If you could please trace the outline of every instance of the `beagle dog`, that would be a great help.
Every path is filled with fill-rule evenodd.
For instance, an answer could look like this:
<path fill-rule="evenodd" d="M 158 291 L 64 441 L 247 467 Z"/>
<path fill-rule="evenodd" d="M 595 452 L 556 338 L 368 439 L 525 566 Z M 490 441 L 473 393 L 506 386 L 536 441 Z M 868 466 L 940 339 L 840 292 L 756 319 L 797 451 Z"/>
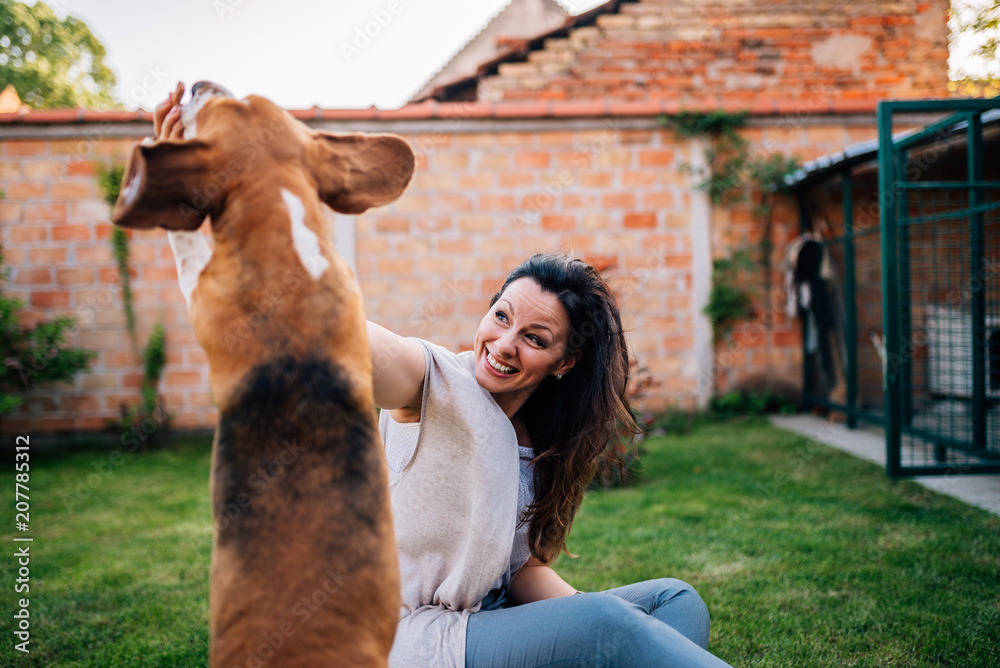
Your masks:
<path fill-rule="evenodd" d="M 211 388 L 220 414 L 214 440 L 210 486 L 215 527 L 211 572 L 211 665 L 217 668 L 239 666 L 386 666 L 401 606 L 397 557 L 388 492 L 387 469 L 376 429 L 371 367 L 361 295 L 353 273 L 332 247 L 322 204 L 352 215 L 397 199 L 411 178 L 415 157 L 406 142 L 391 135 L 335 134 L 313 131 L 267 99 L 253 95 L 239 101 L 221 86 L 200 81 L 182 110 L 183 140 L 146 141 L 133 147 L 112 221 L 125 228 L 166 228 L 175 253 L 180 281 L 197 339 L 208 355 Z M 209 217 L 214 251 L 197 229 Z"/>

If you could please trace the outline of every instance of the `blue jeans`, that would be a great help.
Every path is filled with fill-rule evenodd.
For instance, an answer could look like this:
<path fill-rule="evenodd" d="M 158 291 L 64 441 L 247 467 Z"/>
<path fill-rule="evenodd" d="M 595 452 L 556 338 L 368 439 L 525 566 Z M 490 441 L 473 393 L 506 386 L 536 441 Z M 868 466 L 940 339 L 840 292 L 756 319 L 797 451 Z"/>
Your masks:
<path fill-rule="evenodd" d="M 467 629 L 466 668 L 539 668 L 547 666 L 574 667 L 632 668 L 674 666 L 688 668 L 720 668 L 728 665 L 707 651 L 710 621 L 707 607 L 692 586 L 675 579 L 657 579 L 604 591 L 552 599 L 511 607 L 504 591 L 496 590 L 487 596 L 480 611 L 470 616 Z"/>

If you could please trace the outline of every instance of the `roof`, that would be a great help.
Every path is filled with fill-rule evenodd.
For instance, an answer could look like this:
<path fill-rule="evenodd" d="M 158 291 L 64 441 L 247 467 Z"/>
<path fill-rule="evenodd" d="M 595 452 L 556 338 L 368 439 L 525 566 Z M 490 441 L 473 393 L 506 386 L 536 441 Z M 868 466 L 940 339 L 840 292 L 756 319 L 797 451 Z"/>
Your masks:
<path fill-rule="evenodd" d="M 841 171 L 855 165 L 877 159 L 879 146 L 878 138 L 848 146 L 842 151 L 829 154 L 803 164 L 801 168 L 784 177 L 786 185 L 793 188 L 801 187 L 821 179 L 828 174 Z M 981 114 L 981 121 L 984 125 L 1000 123 L 1000 109 L 992 109 Z M 897 141 L 919 132 L 924 128 L 918 128 L 893 134 L 893 140 Z M 948 130 L 948 134 L 956 134 L 967 128 L 965 120 L 957 123 Z"/>
<path fill-rule="evenodd" d="M 522 62 L 527 59 L 528 53 L 543 49 L 547 39 L 567 36 L 571 29 L 595 24 L 598 16 L 618 13 L 621 5 L 627 2 L 638 2 L 638 0 L 612 0 L 575 16 L 567 17 L 562 25 L 512 45 L 510 49 L 494 58 L 481 63 L 475 73 L 455 80 L 437 87 L 422 97 L 418 96 L 412 100 L 416 102 L 432 99 L 443 101 L 454 99 L 468 89 L 474 87 L 481 78 L 497 73 L 500 65 L 509 62 Z"/>
<path fill-rule="evenodd" d="M 493 60 L 511 51 L 527 39 L 563 26 L 568 16 L 566 11 L 554 0 L 510 0 L 507 5 L 491 18 L 483 28 L 467 41 L 419 90 L 410 100 L 416 101 L 430 97 L 434 90 L 451 82 L 473 76 L 481 63 Z"/>

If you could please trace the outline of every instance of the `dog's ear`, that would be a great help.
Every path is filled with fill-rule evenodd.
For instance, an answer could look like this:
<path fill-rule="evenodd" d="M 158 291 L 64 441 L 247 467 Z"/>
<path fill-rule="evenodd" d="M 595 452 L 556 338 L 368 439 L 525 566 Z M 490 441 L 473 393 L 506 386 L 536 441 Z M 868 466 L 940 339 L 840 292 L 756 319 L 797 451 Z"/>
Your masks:
<path fill-rule="evenodd" d="M 196 230 L 214 207 L 219 197 L 220 188 L 209 183 L 208 145 L 198 140 L 166 141 L 136 143 L 127 163 L 118 198 L 112 211 L 112 223 L 126 228 L 147 229 L 158 226 L 171 230 Z"/>
<path fill-rule="evenodd" d="M 320 198 L 330 207 L 341 213 L 358 214 L 372 207 L 390 203 L 400 196 L 409 182 L 414 168 L 414 155 L 408 144 L 397 136 L 360 134 L 340 135 L 315 131 L 306 151 L 306 163 L 316 181 Z"/>

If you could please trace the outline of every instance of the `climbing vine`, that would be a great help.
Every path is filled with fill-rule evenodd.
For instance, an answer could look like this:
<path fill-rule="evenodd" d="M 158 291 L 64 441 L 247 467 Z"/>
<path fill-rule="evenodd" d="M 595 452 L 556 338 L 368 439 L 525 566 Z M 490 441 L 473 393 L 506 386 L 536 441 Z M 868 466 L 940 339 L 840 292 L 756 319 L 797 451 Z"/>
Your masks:
<path fill-rule="evenodd" d="M 715 205 L 731 205 L 745 199 L 748 191 L 761 192 L 760 203 L 752 209 L 753 216 L 761 223 L 762 233 L 758 248 L 758 263 L 764 277 L 764 294 L 768 294 L 773 246 L 772 235 L 772 214 L 777 196 L 788 192 L 786 178 L 801 167 L 798 161 L 778 153 L 766 154 L 752 151 L 751 143 L 738 131 L 745 126 L 746 112 L 730 113 L 719 110 L 706 113 L 682 112 L 676 115 L 660 117 L 660 123 L 672 129 L 678 138 L 708 138 L 709 144 L 706 153 L 707 167 L 699 171 L 687 163 L 681 168 L 704 179 L 697 186 L 706 192 Z M 734 323 L 753 317 L 752 296 L 744 279 L 754 266 L 748 249 L 739 249 L 714 263 L 712 288 L 705 312 L 713 324 L 716 340 L 729 334 Z"/>
<path fill-rule="evenodd" d="M 142 400 L 139 408 L 123 409 L 121 423 L 122 428 L 136 430 L 142 424 L 143 440 L 152 435 L 145 425 L 160 411 L 157 388 L 166 361 L 165 346 L 165 329 L 159 321 L 153 328 L 146 346 L 141 355 L 143 365 Z M 111 243 L 122 288 L 122 298 L 127 327 L 133 348 L 138 353 L 139 347 L 137 341 L 136 322 L 129 269 L 129 237 L 121 227 L 113 226 Z M 107 203 L 113 206 L 117 200 L 124 174 L 124 168 L 121 164 L 107 167 L 98 165 L 98 182 Z"/>

